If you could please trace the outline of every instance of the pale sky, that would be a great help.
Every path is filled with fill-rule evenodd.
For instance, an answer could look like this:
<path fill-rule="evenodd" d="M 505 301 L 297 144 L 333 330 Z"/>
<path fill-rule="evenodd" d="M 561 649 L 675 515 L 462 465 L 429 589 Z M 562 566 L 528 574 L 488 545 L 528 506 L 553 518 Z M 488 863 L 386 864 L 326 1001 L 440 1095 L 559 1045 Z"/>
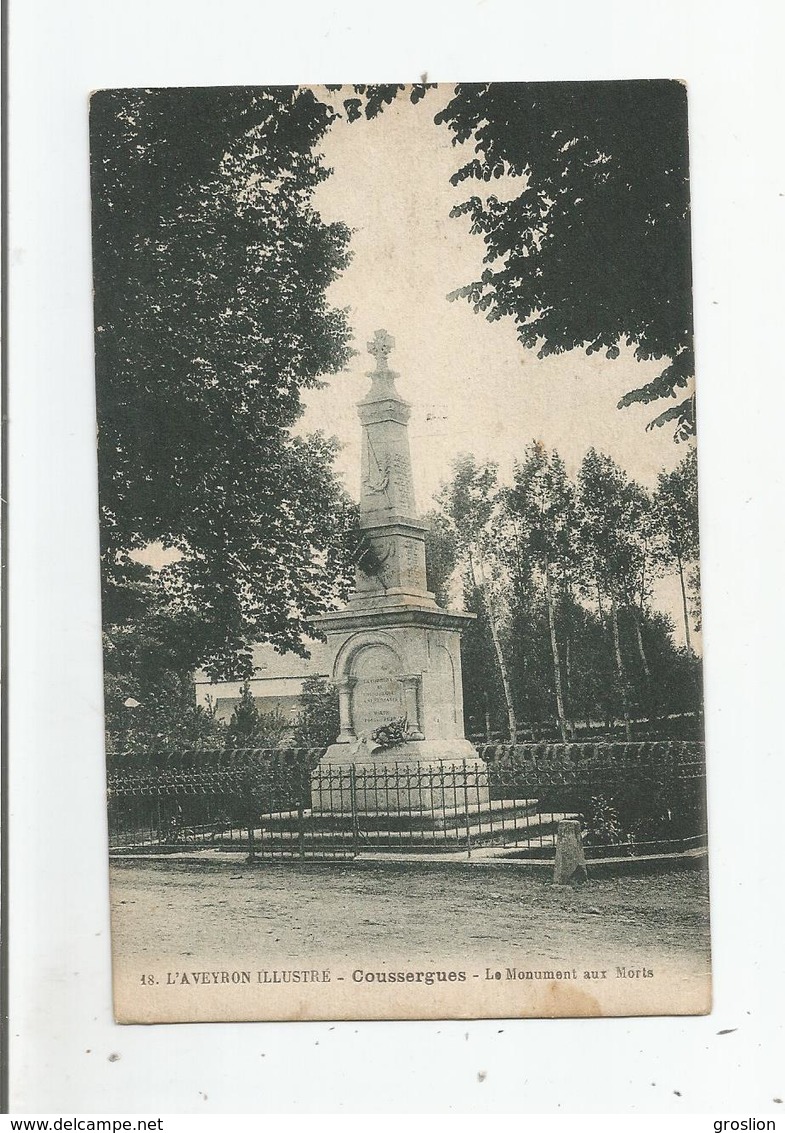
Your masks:
<path fill-rule="evenodd" d="M 686 445 L 674 443 L 671 427 L 647 431 L 645 426 L 666 404 L 616 409 L 619 397 L 657 374 L 663 363 L 637 363 L 628 348 L 614 361 L 579 350 L 541 360 L 518 343 L 511 319 L 490 323 L 464 300 L 446 301 L 448 292 L 479 277 L 485 243 L 470 233 L 467 218 L 450 219 L 450 207 L 485 189 L 484 183 L 466 182 L 453 189 L 448 177 L 474 154 L 466 147 L 452 147 L 447 129 L 433 125 L 434 114 L 450 97 L 450 85 L 431 92 L 415 107 L 403 96 L 373 121 L 335 122 L 321 149 L 334 173 L 317 191 L 316 205 L 325 220 L 342 220 L 352 228 L 352 263 L 328 293 L 333 305 L 348 308 L 358 353 L 345 373 L 327 378 L 324 390 L 305 392 L 306 411 L 299 428 L 304 432 L 320 429 L 342 441 L 337 467 L 353 497 L 359 495 L 360 429 L 354 405 L 366 393 L 372 362 L 365 345 L 379 327 L 393 334 L 396 344 L 388 365 L 399 374 L 398 389 L 412 405 L 410 436 L 417 505 L 427 512 L 455 457 L 464 451 L 499 464 L 502 481 L 510 478 L 513 462 L 533 438 L 560 452 L 573 476 L 590 446 L 612 456 L 634 478 L 652 488 L 661 469 L 672 470 L 687 452 Z M 677 639 L 683 642 L 678 581 L 666 578 L 658 587 L 654 602 L 674 617 Z M 493 192 L 504 192 L 499 182 L 490 182 Z"/>

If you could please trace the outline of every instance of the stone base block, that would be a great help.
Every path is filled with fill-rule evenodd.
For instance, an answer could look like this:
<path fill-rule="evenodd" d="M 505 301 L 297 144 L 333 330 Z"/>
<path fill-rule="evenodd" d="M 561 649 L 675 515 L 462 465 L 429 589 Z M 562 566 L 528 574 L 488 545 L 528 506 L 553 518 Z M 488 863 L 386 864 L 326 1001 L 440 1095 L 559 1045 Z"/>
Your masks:
<path fill-rule="evenodd" d="M 328 750 L 310 779 L 313 813 L 401 814 L 406 813 L 435 813 L 450 809 L 486 805 L 490 800 L 486 767 L 469 741 L 462 739 L 436 741 L 415 741 L 373 753 L 362 745 L 334 744 Z"/>
<path fill-rule="evenodd" d="M 352 765 L 373 767 L 414 765 L 418 763 L 444 763 L 449 765 L 476 764 L 481 768 L 485 767 L 472 743 L 464 738 L 433 740 L 411 740 L 390 749 L 374 749 L 373 745 L 357 740 L 347 743 L 333 743 L 319 762 L 320 769 L 331 765 L 348 767 Z"/>

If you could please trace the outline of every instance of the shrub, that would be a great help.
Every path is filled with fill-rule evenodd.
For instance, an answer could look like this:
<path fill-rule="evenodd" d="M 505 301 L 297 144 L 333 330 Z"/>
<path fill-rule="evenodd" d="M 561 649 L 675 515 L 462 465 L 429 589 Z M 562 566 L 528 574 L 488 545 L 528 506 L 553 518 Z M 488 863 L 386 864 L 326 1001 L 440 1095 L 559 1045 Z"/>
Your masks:
<path fill-rule="evenodd" d="M 584 837 L 587 846 L 616 846 L 635 841 L 630 833 L 625 831 L 613 802 L 603 795 L 592 795 L 585 808 L 584 815 L 585 826 Z"/>
<path fill-rule="evenodd" d="M 271 712 L 263 712 L 258 709 L 249 684 L 245 682 L 227 728 L 225 743 L 227 750 L 238 748 L 276 748 L 280 746 L 290 729 L 290 723 L 278 705 Z"/>
<path fill-rule="evenodd" d="M 293 741 L 296 746 L 307 748 L 324 748 L 335 741 L 339 732 L 339 718 L 338 695 L 335 685 L 320 677 L 310 677 L 303 682 L 301 698 L 301 709 L 294 723 Z"/>

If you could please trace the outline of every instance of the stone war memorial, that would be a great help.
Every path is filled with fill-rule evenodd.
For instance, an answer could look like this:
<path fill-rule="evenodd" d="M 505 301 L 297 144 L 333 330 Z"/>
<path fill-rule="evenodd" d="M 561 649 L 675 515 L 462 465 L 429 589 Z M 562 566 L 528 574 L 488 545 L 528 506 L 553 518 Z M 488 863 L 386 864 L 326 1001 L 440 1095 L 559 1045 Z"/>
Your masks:
<path fill-rule="evenodd" d="M 323 768 L 353 764 L 361 772 L 376 771 L 373 787 L 366 773 L 357 800 L 359 809 L 408 810 L 412 804 L 407 767 L 417 771 L 418 803 L 425 809 L 453 804 L 455 793 L 440 773 L 448 763 L 480 769 L 484 766 L 464 734 L 460 633 L 475 615 L 443 610 L 427 590 L 425 528 L 417 513 L 408 435 L 409 405 L 396 389 L 396 374 L 387 363 L 395 340 L 384 331 L 377 331 L 367 348 L 376 360 L 368 393 L 357 405 L 362 431 L 360 522 L 362 540 L 354 590 L 345 609 L 323 615 L 319 622 L 326 638 L 331 678 L 339 691 L 340 733 L 323 758 L 313 784 L 314 810 L 331 810 L 331 800 L 324 786 Z M 374 732 L 395 722 L 406 737 L 390 748 L 374 743 Z M 428 769 L 437 785 L 429 789 Z"/>

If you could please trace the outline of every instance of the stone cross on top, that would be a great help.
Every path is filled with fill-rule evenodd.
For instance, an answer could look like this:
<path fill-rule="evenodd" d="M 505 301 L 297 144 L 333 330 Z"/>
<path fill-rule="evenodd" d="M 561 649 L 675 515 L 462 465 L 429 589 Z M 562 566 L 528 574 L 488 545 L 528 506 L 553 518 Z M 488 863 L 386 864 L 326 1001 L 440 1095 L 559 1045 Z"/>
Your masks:
<path fill-rule="evenodd" d="M 377 330 L 374 335 L 373 339 L 367 345 L 368 352 L 376 358 L 376 373 L 384 373 L 388 372 L 387 360 L 388 355 L 395 346 L 395 339 L 384 330 Z"/>

